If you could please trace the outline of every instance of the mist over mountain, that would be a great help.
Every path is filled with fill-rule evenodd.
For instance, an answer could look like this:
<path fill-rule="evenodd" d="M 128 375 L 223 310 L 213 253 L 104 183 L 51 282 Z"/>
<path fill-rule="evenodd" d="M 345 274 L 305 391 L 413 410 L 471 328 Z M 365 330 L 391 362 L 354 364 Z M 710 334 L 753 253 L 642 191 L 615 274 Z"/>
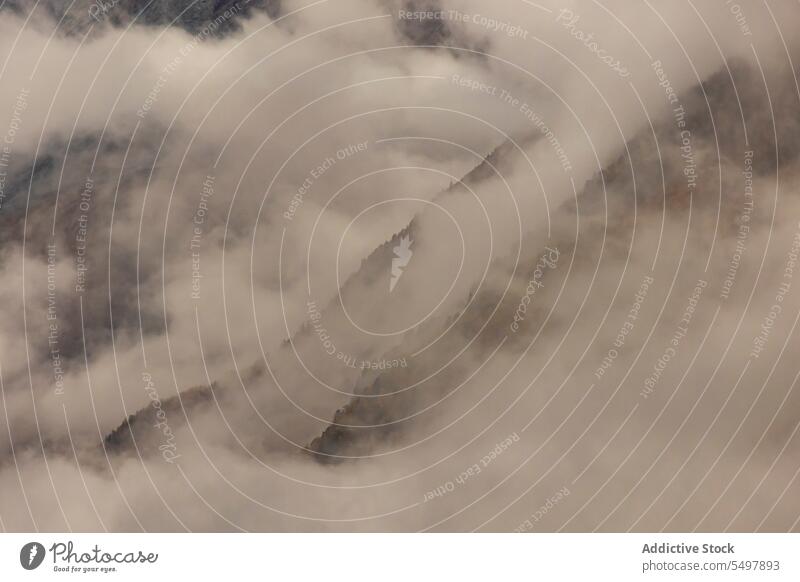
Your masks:
<path fill-rule="evenodd" d="M 0 270 L 0 389 L 0 527 L 13 531 L 795 531 L 800 525 L 797 353 L 800 153 L 799 7 L 792 2 L 671 4 L 449 0 L 51 1 L 0 6 Z"/>

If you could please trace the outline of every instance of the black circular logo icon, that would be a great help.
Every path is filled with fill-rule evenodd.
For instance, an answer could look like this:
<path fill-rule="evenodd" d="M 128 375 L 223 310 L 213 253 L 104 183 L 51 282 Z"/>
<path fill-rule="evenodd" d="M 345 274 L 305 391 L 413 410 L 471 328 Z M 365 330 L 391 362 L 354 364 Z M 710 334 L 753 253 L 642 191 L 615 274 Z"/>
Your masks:
<path fill-rule="evenodd" d="M 20 562 L 23 568 L 27 570 L 33 570 L 40 566 L 44 559 L 45 555 L 45 549 L 43 545 L 37 542 L 29 542 L 23 546 L 20 552 Z"/>

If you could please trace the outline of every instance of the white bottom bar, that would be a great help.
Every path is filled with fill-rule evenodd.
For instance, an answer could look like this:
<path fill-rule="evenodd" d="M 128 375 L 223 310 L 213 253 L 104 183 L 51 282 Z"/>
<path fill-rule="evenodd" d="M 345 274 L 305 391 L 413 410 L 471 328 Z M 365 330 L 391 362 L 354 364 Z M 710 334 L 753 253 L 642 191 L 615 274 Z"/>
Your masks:
<path fill-rule="evenodd" d="M 200 575 L 204 581 L 227 575 L 232 580 L 313 580 L 359 582 L 427 580 L 593 580 L 700 580 L 769 581 L 800 580 L 800 535 L 792 534 L 437 534 L 5 534 L 0 537 L 0 580 L 88 579 L 124 580 L 163 579 Z"/>

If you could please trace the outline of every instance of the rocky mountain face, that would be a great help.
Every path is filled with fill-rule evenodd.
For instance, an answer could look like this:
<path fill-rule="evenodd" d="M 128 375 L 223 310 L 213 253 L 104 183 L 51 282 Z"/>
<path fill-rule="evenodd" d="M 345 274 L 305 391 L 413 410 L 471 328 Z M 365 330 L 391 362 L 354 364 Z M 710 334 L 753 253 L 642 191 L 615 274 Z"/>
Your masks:
<path fill-rule="evenodd" d="M 669 156 L 657 156 L 656 140 L 662 151 L 681 146 L 670 120 L 658 125 L 654 133 L 644 132 L 628 144 L 629 155 L 623 155 L 584 186 L 577 200 L 556 211 L 556 235 L 549 243 L 568 255 L 578 269 L 590 270 L 600 259 L 595 241 L 610 239 L 616 246 L 610 247 L 611 255 L 624 260 L 634 217 L 630 210 L 634 204 L 643 217 L 657 216 L 664 206 L 686 209 L 689 203 L 685 193 L 686 178 L 680 160 Z M 399 430 L 412 430 L 413 422 L 406 421 L 455 390 L 473 368 L 466 366 L 462 369 L 463 377 L 451 373 L 445 381 L 428 381 L 411 391 L 395 394 L 393 387 L 414 385 L 415 381 L 435 369 L 436 363 L 457 350 L 459 346 L 439 343 L 436 357 L 427 363 L 422 359 L 416 359 L 415 374 L 407 370 L 390 370 L 381 374 L 346 406 L 336 412 L 331 426 L 310 445 L 323 461 L 366 455 L 373 451 L 391 448 Z M 719 123 L 740 116 L 732 80 L 727 72 L 720 72 L 682 98 L 687 105 L 695 152 L 718 152 L 727 171 L 720 178 L 711 177 L 693 200 L 699 222 L 718 221 L 718 227 L 730 237 L 735 236 L 741 207 L 730 199 L 738 188 L 743 142 L 743 124 Z M 760 105 L 759 88 L 754 82 L 759 72 L 734 62 L 732 71 L 748 130 L 749 147 L 761 153 L 754 170 L 763 177 L 774 171 L 776 163 L 791 165 L 797 161 L 799 132 L 796 102 L 785 96 L 777 106 L 775 118 L 788 120 L 786 125 L 773 127 L 772 114 Z M 462 315 L 451 338 L 476 337 L 478 347 L 472 355 L 478 362 L 490 345 L 497 345 L 497 338 L 504 336 L 520 295 L 524 293 L 526 272 L 515 277 L 515 291 L 502 298 L 500 288 L 483 288 Z M 540 330 L 548 316 L 547 308 L 530 313 L 525 333 L 511 341 L 520 344 Z M 510 257 L 493 264 L 489 281 L 505 281 L 513 268 Z M 534 264 L 542 250 L 541 245 L 529 240 L 522 264 Z M 419 336 L 406 338 L 400 350 L 411 353 L 421 344 Z M 475 336 L 483 315 L 498 307 L 487 326 Z M 578 235 L 572 230 L 577 210 L 581 212 Z M 489 166 L 485 164 L 472 172 L 474 178 Z M 779 89 L 778 94 L 791 96 L 791 92 Z M 717 193 L 724 190 L 726 199 L 722 201 Z M 499 151 L 490 156 L 494 160 L 503 154 Z M 547 281 L 547 287 L 558 285 L 557 281 Z M 777 149 L 773 129 L 782 148 Z M 549 278 L 558 278 L 558 273 L 547 273 Z M 556 326 L 555 336 L 564 332 Z M 659 187 L 663 177 L 664 190 Z"/>
<path fill-rule="evenodd" d="M 474 369 L 458 361 L 480 361 L 505 337 L 507 347 L 521 350 L 547 323 L 555 335 L 567 321 L 551 314 L 545 299 L 527 315 L 523 332 L 509 336 L 507 329 L 528 282 L 528 271 L 515 268 L 510 256 L 493 262 L 487 284 L 464 301 L 459 311 L 446 318 L 435 318 L 385 351 L 371 354 L 389 360 L 410 356 L 446 328 L 451 332 L 432 349 L 414 357 L 412 366 L 377 371 L 368 370 L 351 377 L 352 385 L 341 387 L 354 393 L 352 399 L 333 414 L 330 425 L 306 447 L 321 463 L 341 462 L 390 447 L 415 427 L 415 419 L 435 403 L 452 395 Z M 583 186 L 577 199 L 554 212 L 554 235 L 547 244 L 558 248 L 563 262 L 570 261 L 575 272 L 585 268 L 587 277 L 600 259 L 596 239 L 611 241 L 606 252 L 621 260 L 629 253 L 632 219 L 631 207 L 635 204 L 640 217 L 657 216 L 664 204 L 686 210 L 683 166 L 676 158 L 657 155 L 656 140 L 661 150 L 681 146 L 670 120 L 657 125 L 654 132 L 644 132 L 629 142 L 628 152 Z M 727 72 L 720 72 L 682 98 L 687 105 L 696 152 L 719 151 L 731 168 L 740 166 L 742 126 L 715 123 L 708 110 L 719 119 L 735 117 L 739 111 L 732 98 L 733 86 Z M 736 64 L 732 68 L 749 131 L 750 146 L 762 153 L 754 167 L 759 174 L 769 174 L 777 156 L 768 115 L 759 104 L 758 91 L 741 90 L 757 72 Z M 375 250 L 342 288 L 342 297 L 358 297 L 384 278 L 395 247 L 403 236 L 415 237 L 415 221 Z M 733 236 L 738 206 L 715 196 L 721 182 L 710 179 L 694 200 L 697 221 L 718 220 L 720 229 Z M 506 142 L 445 193 L 466 195 L 469 188 L 478 188 L 511 153 L 512 146 Z M 788 99 L 776 113 L 788 123 L 776 129 L 784 146 L 779 155 L 786 164 L 793 163 L 798 157 L 797 117 L 790 114 L 795 106 Z M 132 430 L 138 441 L 147 441 L 148 424 L 140 421 L 140 417 L 153 415 L 146 409 L 129 418 L 106 440 L 122 451 L 131 442 L 127 431 Z M 305 323 L 273 359 L 293 359 L 291 346 L 315 342 L 312 325 Z M 190 417 L 196 407 L 212 406 L 208 388 L 192 388 L 191 397 L 180 404 Z M 535 265 L 544 248 L 541 237 L 531 236 L 525 242 L 521 265 Z M 544 285 L 554 301 L 564 272 L 547 271 Z M 323 317 L 329 321 L 341 316 L 341 302 L 336 299 L 322 309 Z M 434 373 L 443 361 L 454 361 L 444 379 Z M 723 185 L 735 182 L 735 169 L 722 176 Z M 266 374 L 263 365 L 257 364 L 251 370 L 254 375 Z M 511 277 L 514 283 L 506 293 L 500 284 Z M 579 234 L 574 233 L 576 212 L 580 209 Z M 473 338 L 465 352 L 463 338 Z M 377 312 L 383 307 L 378 303 L 368 308 Z M 224 384 L 217 387 L 218 393 L 226 390 Z M 398 386 L 414 386 L 398 392 Z M 180 405 L 170 400 L 171 409 Z"/>
<path fill-rule="evenodd" d="M 209 24 L 214 23 L 210 32 L 212 36 L 229 34 L 240 29 L 240 20 L 248 17 L 256 11 L 264 11 L 273 18 L 280 13 L 280 0 L 205 0 L 188 3 L 182 0 L 78 0 L 74 1 L 48 0 L 39 3 L 39 9 L 56 22 L 60 23 L 59 29 L 62 34 L 83 35 L 92 29 L 107 26 L 125 27 L 135 22 L 140 25 L 180 27 L 192 34 L 202 33 Z M 4 8 L 21 14 L 26 14 L 30 6 L 23 0 L 11 0 L 5 3 Z"/>

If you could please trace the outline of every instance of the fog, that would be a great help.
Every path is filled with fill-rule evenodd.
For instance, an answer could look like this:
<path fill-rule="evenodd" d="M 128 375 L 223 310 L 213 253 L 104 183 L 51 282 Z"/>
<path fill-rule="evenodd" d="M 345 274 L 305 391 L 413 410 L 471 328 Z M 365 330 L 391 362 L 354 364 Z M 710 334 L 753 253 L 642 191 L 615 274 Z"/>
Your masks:
<path fill-rule="evenodd" d="M 795 3 L 669 3 L 436 0 L 287 1 L 168 4 L 143 10 L 135 2 L 13 2 L 0 8 L 0 389 L 0 526 L 7 531 L 797 531 L 800 521 L 795 329 L 800 313 L 795 271 L 800 250 L 798 8 Z"/>

